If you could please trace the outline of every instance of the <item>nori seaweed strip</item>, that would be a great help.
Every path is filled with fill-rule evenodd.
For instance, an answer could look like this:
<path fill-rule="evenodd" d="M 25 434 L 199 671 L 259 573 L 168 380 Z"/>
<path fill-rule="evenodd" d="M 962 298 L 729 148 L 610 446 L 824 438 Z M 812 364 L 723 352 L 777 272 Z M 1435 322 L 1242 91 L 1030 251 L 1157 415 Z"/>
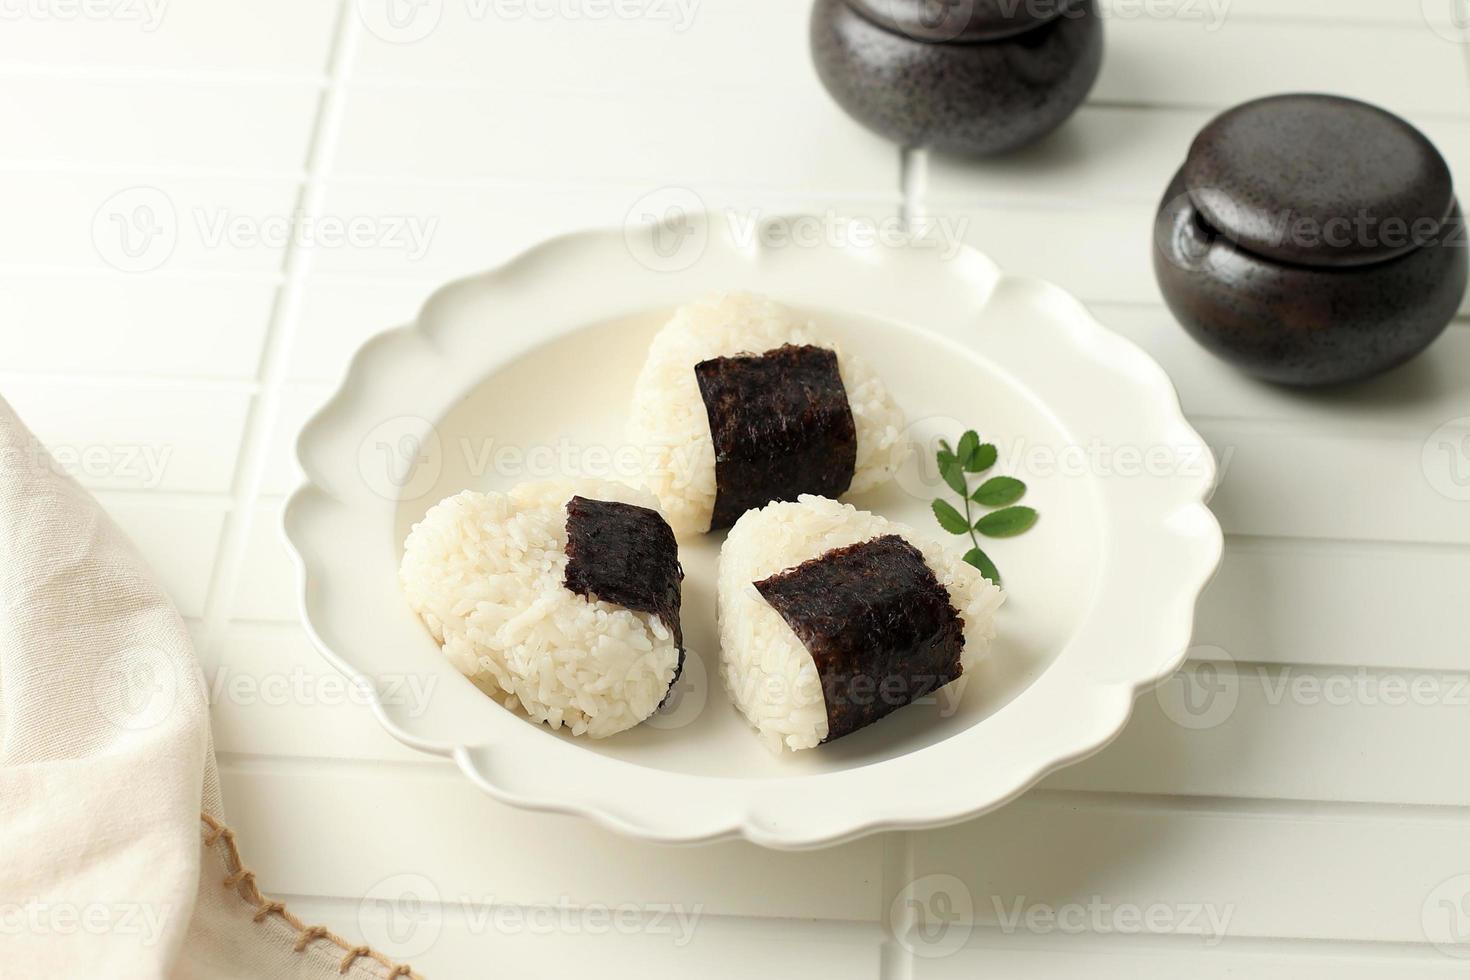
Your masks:
<path fill-rule="evenodd" d="M 661 515 L 654 510 L 625 503 L 594 500 L 575 495 L 567 502 L 567 563 L 564 580 L 565 587 L 576 594 L 659 616 L 673 635 L 680 654 L 672 685 L 681 674 L 685 656 L 680 619 L 680 585 L 683 575 L 674 534 Z"/>
<path fill-rule="evenodd" d="M 783 618 L 810 652 L 823 686 L 829 729 L 825 742 L 847 735 L 950 683 L 962 673 L 963 624 L 947 593 L 916 548 L 896 534 L 835 550 L 754 584 L 760 593 Z"/>
<path fill-rule="evenodd" d="M 710 530 L 728 528 L 746 511 L 774 501 L 794 501 L 803 492 L 836 499 L 849 488 L 855 468 L 857 440 L 854 421 L 835 352 L 820 347 L 787 345 L 763 354 L 716 358 L 696 364 L 695 371 L 711 428 L 716 464 L 716 497 Z"/>

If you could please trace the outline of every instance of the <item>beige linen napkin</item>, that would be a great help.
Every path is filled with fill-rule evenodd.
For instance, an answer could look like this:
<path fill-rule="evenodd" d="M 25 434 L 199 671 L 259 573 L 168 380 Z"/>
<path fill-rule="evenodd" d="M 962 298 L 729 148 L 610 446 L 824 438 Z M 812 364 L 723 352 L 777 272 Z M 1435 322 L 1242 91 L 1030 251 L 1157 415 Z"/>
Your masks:
<path fill-rule="evenodd" d="M 393 977 L 414 974 L 322 929 L 307 926 L 259 892 L 224 821 L 203 682 L 184 623 L 141 559 L 86 491 L 63 474 L 6 403 L 0 399 L 0 794 L 0 978 Z"/>

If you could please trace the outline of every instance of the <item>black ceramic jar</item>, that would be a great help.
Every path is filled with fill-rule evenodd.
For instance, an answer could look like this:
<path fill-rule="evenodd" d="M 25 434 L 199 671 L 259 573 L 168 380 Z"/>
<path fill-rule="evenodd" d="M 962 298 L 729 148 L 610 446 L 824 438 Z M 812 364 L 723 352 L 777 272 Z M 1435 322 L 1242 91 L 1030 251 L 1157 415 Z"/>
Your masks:
<path fill-rule="evenodd" d="M 1080 105 L 1098 77 L 1103 51 L 1102 26 L 1094 0 L 816 0 L 811 19 L 811 49 L 820 79 L 844 110 L 867 127 L 905 146 L 928 147 L 969 155 L 989 155 L 1023 147 L 1059 127 Z"/>
<path fill-rule="evenodd" d="M 1220 115 L 1199 134 L 1160 206 L 1155 227 L 1154 267 L 1164 298 L 1180 323 L 1208 350 L 1256 376 L 1279 383 L 1313 386 L 1360 380 L 1401 364 L 1422 351 L 1444 330 L 1459 309 L 1470 272 L 1463 221 L 1446 161 L 1424 135 L 1398 116 L 1362 102 L 1324 95 L 1282 95 L 1245 104 Z"/>

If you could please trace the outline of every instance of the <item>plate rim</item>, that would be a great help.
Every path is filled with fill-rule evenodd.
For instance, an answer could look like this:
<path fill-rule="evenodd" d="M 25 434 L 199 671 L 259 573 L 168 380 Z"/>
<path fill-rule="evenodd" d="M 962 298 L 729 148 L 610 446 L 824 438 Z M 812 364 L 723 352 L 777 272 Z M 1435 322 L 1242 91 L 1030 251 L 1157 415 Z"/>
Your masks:
<path fill-rule="evenodd" d="M 373 352 L 396 337 L 421 332 L 426 313 L 445 292 L 474 281 L 513 274 L 517 267 L 562 248 L 615 239 L 619 248 L 631 250 L 631 235 L 656 235 L 662 224 L 655 222 L 636 232 L 626 226 L 575 230 L 540 241 L 487 271 L 453 279 L 429 293 L 413 322 L 372 334 L 357 347 L 329 396 L 303 425 L 294 442 L 293 460 L 299 481 L 281 509 L 278 527 L 295 570 L 295 601 L 301 624 L 318 653 L 366 694 L 367 706 L 391 737 L 415 750 L 451 759 L 463 775 L 494 799 L 517 808 L 578 816 L 623 835 L 664 844 L 691 845 L 741 839 L 769 848 L 795 850 L 832 846 L 880 832 L 937 828 L 967 821 L 1007 804 L 1052 773 L 1087 759 L 1109 745 L 1125 728 L 1138 698 L 1169 679 L 1187 659 L 1199 598 L 1220 567 L 1224 535 L 1208 503 L 1217 483 L 1218 467 L 1212 450 L 1185 416 L 1175 384 L 1155 359 L 1133 341 L 1107 328 L 1078 298 L 1045 279 L 1005 274 L 988 256 L 966 243 L 955 257 L 990 276 L 990 293 L 978 310 L 1005 284 L 1041 289 L 1069 306 L 1071 330 L 1084 330 L 1090 339 L 1120 346 L 1136 363 L 1149 365 L 1151 379 L 1135 379 L 1165 409 L 1156 426 L 1185 438 L 1204 467 L 1195 492 L 1156 515 L 1155 528 L 1189 544 L 1190 574 L 1172 593 L 1178 615 L 1157 617 L 1178 625 L 1167 634 L 1158 626 L 1155 647 L 1168 649 L 1165 656 L 1127 681 L 1085 684 L 1087 737 L 1074 737 L 1065 751 L 1053 751 L 1001 792 L 976 792 L 969 803 L 921 813 L 911 806 L 873 804 L 869 815 L 852 814 L 818 831 L 784 829 L 749 804 L 727 814 L 713 827 L 690 829 L 617 810 L 606 802 L 588 798 L 535 796 L 502 784 L 479 762 L 472 744 L 425 739 L 395 722 L 370 676 L 336 651 L 317 627 L 308 593 L 315 573 L 308 551 L 293 531 L 293 516 L 315 498 L 338 499 L 310 476 L 311 440 L 322 420 L 341 412 L 355 381 L 369 369 Z M 669 780 L 720 780 L 648 769 Z M 768 250 L 757 235 L 754 246 L 743 246 L 754 260 Z M 605 762 L 645 769 L 623 759 L 587 752 Z M 888 242 L 880 247 L 911 254 L 918 246 Z M 816 779 L 859 771 L 855 769 L 780 780 Z M 782 214 L 762 221 L 798 221 L 813 216 Z M 1049 672 L 1044 671 L 1005 708 L 1014 705 Z M 713 227 L 713 212 L 692 219 Z M 899 758 L 923 755 L 943 742 Z M 823 251 L 851 250 L 824 244 Z"/>

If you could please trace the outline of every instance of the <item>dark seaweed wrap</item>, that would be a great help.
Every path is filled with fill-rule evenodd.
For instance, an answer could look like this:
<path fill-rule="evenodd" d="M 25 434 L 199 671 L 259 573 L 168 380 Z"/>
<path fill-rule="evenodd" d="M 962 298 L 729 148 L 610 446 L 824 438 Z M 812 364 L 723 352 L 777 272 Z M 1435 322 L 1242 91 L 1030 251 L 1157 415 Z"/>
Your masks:
<path fill-rule="evenodd" d="M 755 584 L 756 588 L 789 625 L 811 654 L 824 691 L 829 729 L 827 742 L 859 729 L 955 680 L 962 673 L 963 623 L 948 594 L 915 547 L 895 534 L 834 550 Z"/>
<path fill-rule="evenodd" d="M 685 655 L 680 618 L 680 584 L 683 577 L 675 536 L 663 517 L 654 510 L 625 503 L 594 500 L 574 495 L 567 503 L 567 563 L 564 581 L 566 588 L 574 593 L 658 616 L 672 633 L 679 651 L 675 682 L 682 670 Z"/>
<path fill-rule="evenodd" d="M 854 473 L 857 441 L 853 417 L 834 351 L 812 346 L 788 345 L 762 354 L 717 358 L 696 364 L 695 371 L 709 420 L 715 454 L 716 496 L 710 530 L 729 528 L 746 511 L 774 501 L 793 501 L 804 492 L 834 499 L 848 490 Z"/>

